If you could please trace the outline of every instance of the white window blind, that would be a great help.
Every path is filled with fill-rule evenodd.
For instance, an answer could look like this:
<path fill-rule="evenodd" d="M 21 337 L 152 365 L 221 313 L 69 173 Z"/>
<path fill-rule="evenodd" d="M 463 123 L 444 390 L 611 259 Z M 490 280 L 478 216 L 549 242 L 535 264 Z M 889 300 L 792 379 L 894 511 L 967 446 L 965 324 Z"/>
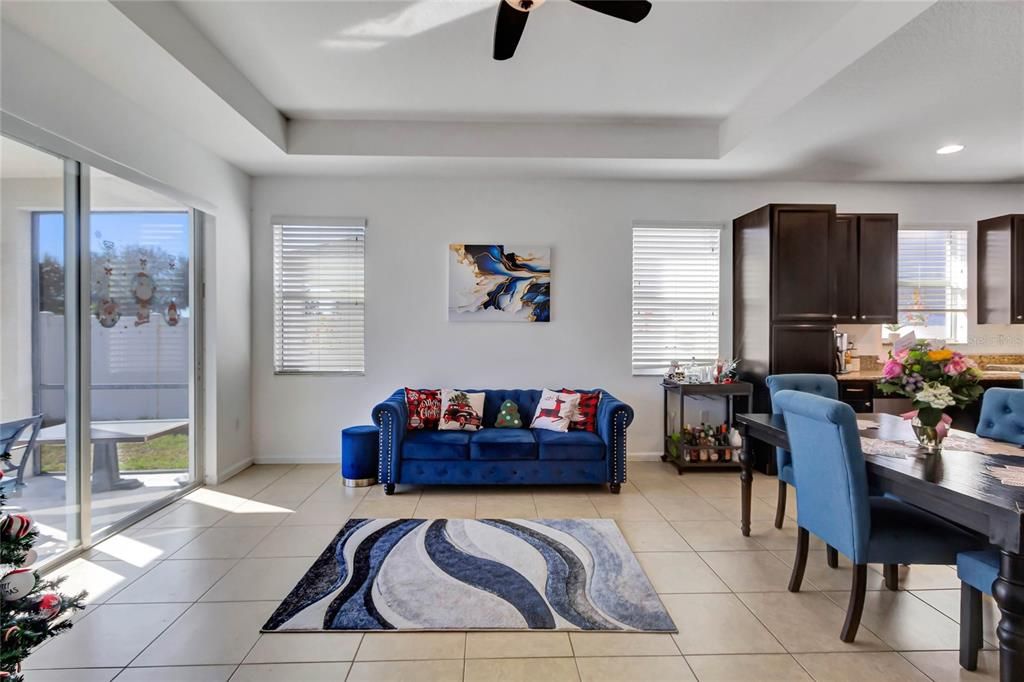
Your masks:
<path fill-rule="evenodd" d="M 918 338 L 932 338 L 963 343 L 967 339 L 968 231 L 960 229 L 901 229 L 899 233 L 898 274 L 898 318 L 900 326 L 906 330 L 913 328 Z"/>
<path fill-rule="evenodd" d="M 721 226 L 712 224 L 660 224 L 636 223 L 633 227 L 632 336 L 632 375 L 654 375 L 666 372 L 674 359 L 684 361 L 694 358 L 703 362 L 713 361 L 719 354 L 720 265 Z"/>
<path fill-rule="evenodd" d="M 274 221 L 274 373 L 341 373 L 362 374 L 364 370 L 364 265 L 365 221 L 348 219 L 325 222 L 308 220 Z"/>

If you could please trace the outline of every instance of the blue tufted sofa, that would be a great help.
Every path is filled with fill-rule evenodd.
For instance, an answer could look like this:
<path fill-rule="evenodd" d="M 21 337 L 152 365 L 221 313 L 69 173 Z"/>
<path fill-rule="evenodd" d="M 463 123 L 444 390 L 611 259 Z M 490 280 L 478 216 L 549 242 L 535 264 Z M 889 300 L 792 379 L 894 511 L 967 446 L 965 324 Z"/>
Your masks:
<path fill-rule="evenodd" d="M 976 430 L 977 435 L 1024 446 L 1024 389 L 1015 389 L 994 387 L 986 390 L 983 397 L 980 421 Z"/>
<path fill-rule="evenodd" d="M 626 431 L 634 416 L 633 408 L 603 391 L 598 409 L 596 432 L 570 430 L 566 433 L 541 430 L 492 428 L 501 404 L 506 400 L 516 401 L 525 424 L 531 421 L 542 391 L 526 389 L 494 390 L 485 389 L 484 428 L 475 432 L 429 430 L 407 431 L 407 407 L 404 389 L 400 389 L 372 409 L 373 422 L 380 428 L 380 450 L 378 480 L 385 485 L 385 494 L 393 494 L 396 483 L 460 485 L 583 484 L 609 483 L 611 493 L 619 493 L 621 485 L 626 479 Z"/>

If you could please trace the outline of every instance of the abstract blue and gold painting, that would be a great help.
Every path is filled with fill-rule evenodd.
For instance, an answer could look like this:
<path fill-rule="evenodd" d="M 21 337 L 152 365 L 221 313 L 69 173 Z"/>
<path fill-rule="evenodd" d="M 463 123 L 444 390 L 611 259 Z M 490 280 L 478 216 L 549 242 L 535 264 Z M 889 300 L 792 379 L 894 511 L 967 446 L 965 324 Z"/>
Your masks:
<path fill-rule="evenodd" d="M 449 321 L 491 321 L 550 322 L 551 284 L 551 260 L 549 247 L 533 246 L 449 244 Z"/>

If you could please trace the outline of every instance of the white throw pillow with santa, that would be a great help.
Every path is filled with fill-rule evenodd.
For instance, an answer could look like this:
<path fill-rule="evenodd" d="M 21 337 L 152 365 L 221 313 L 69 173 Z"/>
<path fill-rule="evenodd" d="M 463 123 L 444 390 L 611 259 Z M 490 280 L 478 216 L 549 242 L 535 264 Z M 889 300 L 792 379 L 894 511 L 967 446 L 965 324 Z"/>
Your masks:
<path fill-rule="evenodd" d="M 578 410 L 580 396 L 576 394 L 570 394 L 544 389 L 534 415 L 530 428 L 548 430 L 559 432 L 567 432 Z"/>

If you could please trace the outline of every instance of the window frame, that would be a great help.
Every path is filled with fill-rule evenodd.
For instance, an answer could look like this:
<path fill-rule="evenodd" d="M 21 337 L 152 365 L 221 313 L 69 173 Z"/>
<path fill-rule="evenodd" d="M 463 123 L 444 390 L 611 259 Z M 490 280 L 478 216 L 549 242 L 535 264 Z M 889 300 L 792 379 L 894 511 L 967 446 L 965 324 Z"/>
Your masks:
<path fill-rule="evenodd" d="M 726 223 L 719 220 L 704 220 L 686 219 L 684 220 L 633 220 L 630 230 L 630 254 L 631 258 L 630 299 L 631 329 L 630 360 L 632 376 L 663 376 L 670 369 L 672 360 L 689 360 L 688 357 L 667 358 L 665 368 L 638 368 L 635 361 L 636 325 L 636 256 L 635 247 L 636 231 L 639 228 L 673 230 L 714 230 L 717 234 L 717 306 L 714 319 L 715 335 L 716 339 L 714 357 L 706 358 L 697 358 L 698 362 L 710 363 L 715 361 L 721 354 L 723 315 L 725 288 L 723 260 L 726 256 L 724 241 Z"/>
<path fill-rule="evenodd" d="M 286 215 L 280 216 L 276 215 L 271 217 L 271 281 L 273 306 L 272 315 L 272 368 L 274 376 L 366 376 L 366 371 L 366 244 L 368 225 L 367 219 L 362 217 L 315 217 Z M 278 333 L 279 299 L 277 251 L 278 230 L 288 225 L 306 227 L 361 227 L 363 247 L 362 258 L 362 286 L 363 294 L 361 303 L 363 323 L 361 369 L 280 369 L 278 362 Z"/>
<path fill-rule="evenodd" d="M 900 307 L 899 303 L 900 299 L 899 294 L 900 283 L 899 240 L 897 244 L 897 321 L 904 312 L 914 311 L 928 313 L 962 314 L 965 322 L 965 336 L 961 338 L 950 338 L 947 333 L 943 338 L 918 336 L 922 340 L 938 341 L 950 345 L 962 345 L 969 342 L 971 318 L 971 298 L 970 294 L 972 262 L 971 253 L 972 231 L 969 225 L 946 223 L 917 223 L 905 224 L 901 223 L 898 228 L 898 239 L 901 232 L 963 232 L 965 236 L 965 247 L 964 251 L 965 261 L 965 303 L 963 308 L 937 308 L 917 309 Z M 901 325 L 900 330 L 914 330 L 916 335 L 921 327 L 913 325 Z M 883 340 L 887 341 L 887 325 L 882 327 Z"/>

